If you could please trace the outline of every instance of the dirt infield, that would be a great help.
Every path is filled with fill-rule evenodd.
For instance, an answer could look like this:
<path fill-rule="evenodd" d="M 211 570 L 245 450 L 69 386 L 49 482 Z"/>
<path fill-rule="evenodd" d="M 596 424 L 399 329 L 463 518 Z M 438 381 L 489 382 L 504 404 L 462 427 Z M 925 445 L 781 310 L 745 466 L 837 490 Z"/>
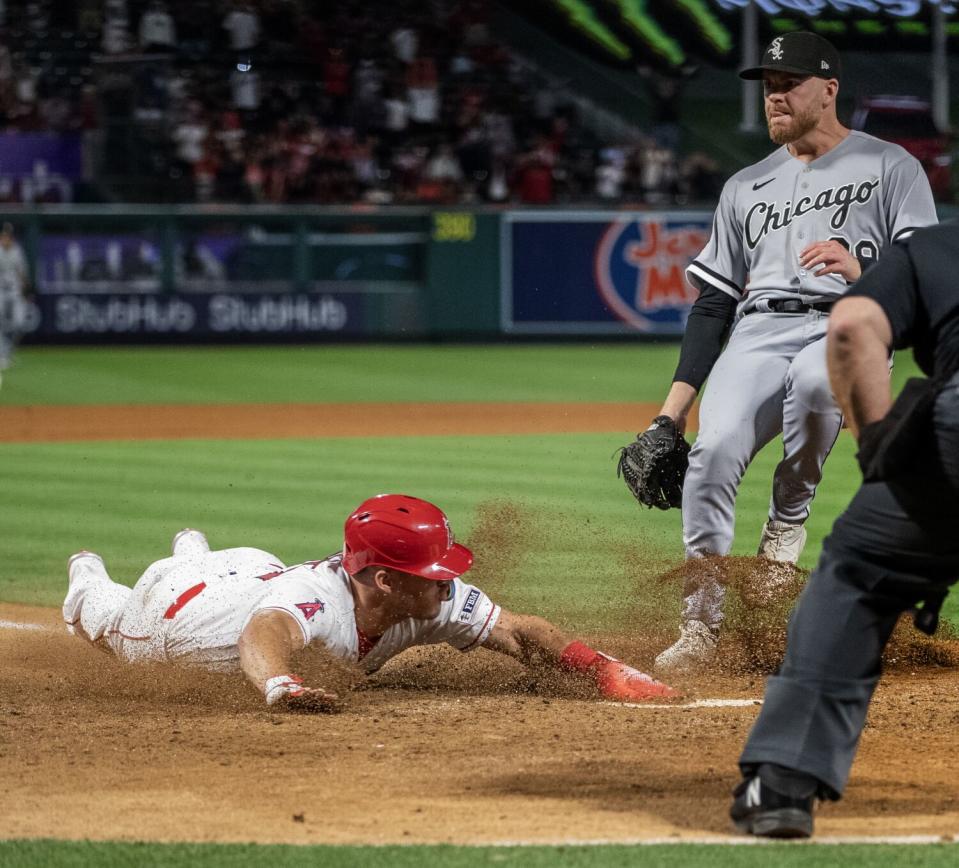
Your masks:
<path fill-rule="evenodd" d="M 322 437 L 464 435 L 619 432 L 637 430 L 647 425 L 659 408 L 650 404 L 624 403 L 353 403 L 345 404 L 288 404 L 9 406 L 0 407 L 0 442 L 208 438 L 223 439 L 272 439 Z M 695 412 L 690 421 L 691 430 L 696 428 Z M 388 429 L 381 423 L 388 419 Z"/>
<path fill-rule="evenodd" d="M 482 649 L 465 656 L 441 647 L 407 652 L 354 692 L 342 714 L 319 716 L 275 714 L 241 680 L 152 667 L 128 667 L 65 634 L 57 610 L 0 603 L 0 836 L 178 841 L 242 841 L 299 843 L 478 843 L 701 838 L 730 832 L 726 812 L 737 756 L 758 708 L 756 704 L 722 707 L 623 707 L 584 694 L 581 686 L 540 676 Z M 897 647 L 872 709 L 846 800 L 822 808 L 816 832 L 828 836 L 950 835 L 959 833 L 959 761 L 954 740 L 959 727 L 959 649 L 953 640 L 917 645 L 909 637 Z M 379 406 L 306 408 L 299 422 L 286 404 L 280 417 L 257 407 L 232 416 L 222 408 L 1 408 L 0 439 L 7 441 L 181 437 L 353 436 L 366 433 L 365 418 Z M 522 405 L 403 405 L 395 433 L 476 434 L 533 431 L 619 431 L 637 428 L 637 405 L 539 405 L 535 413 Z M 688 700 L 760 698 L 763 668 L 775 661 L 782 625 L 753 630 L 741 614 L 724 663 L 706 676 L 676 681 Z M 643 668 L 669 639 L 669 624 L 627 635 L 584 637 Z M 337 671 L 338 684 L 353 683 L 355 672 Z M 511 541 L 498 539 L 485 544 L 508 548 Z M 12 624 L 39 625 L 42 629 L 13 629 Z"/>
<path fill-rule="evenodd" d="M 727 794 L 735 779 L 735 760 L 757 706 L 705 708 L 629 708 L 578 697 L 562 685 L 541 685 L 516 665 L 482 649 L 468 656 L 434 647 L 396 659 L 337 716 L 295 716 L 272 713 L 241 682 L 188 672 L 126 667 L 61 632 L 53 610 L 2 605 L 0 619 L 44 624 L 57 632 L 0 630 L 0 837 L 14 837 L 338 843 L 618 840 L 671 837 L 694 838 L 727 832 Z M 955 669 L 927 668 L 888 676 L 878 693 L 846 801 L 821 810 L 817 830 L 824 835 L 944 834 L 959 831 L 955 734 L 959 719 L 959 679 Z M 688 698 L 751 698 L 761 695 L 760 677 L 715 675 L 682 683 Z M 648 660 L 653 649 L 607 638 L 617 652 L 632 660 Z"/>

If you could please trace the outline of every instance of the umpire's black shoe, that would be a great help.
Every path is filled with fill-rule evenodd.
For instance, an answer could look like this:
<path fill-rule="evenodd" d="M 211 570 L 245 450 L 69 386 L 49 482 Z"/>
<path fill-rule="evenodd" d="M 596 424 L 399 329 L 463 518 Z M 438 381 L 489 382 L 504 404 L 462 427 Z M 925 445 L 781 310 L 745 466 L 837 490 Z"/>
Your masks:
<path fill-rule="evenodd" d="M 761 781 L 758 774 L 743 780 L 733 792 L 734 799 L 730 812 L 730 816 L 738 830 L 743 833 L 772 838 L 809 838 L 813 833 L 813 795 L 805 797 L 790 797 L 777 792 Z"/>

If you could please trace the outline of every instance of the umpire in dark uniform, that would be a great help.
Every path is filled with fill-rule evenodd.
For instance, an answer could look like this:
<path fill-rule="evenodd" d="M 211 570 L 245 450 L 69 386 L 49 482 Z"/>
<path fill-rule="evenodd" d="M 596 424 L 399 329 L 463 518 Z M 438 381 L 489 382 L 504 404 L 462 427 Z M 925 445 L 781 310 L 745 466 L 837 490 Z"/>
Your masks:
<path fill-rule="evenodd" d="M 863 484 L 825 542 L 821 557 L 792 613 L 784 662 L 767 684 L 764 704 L 739 760 L 744 779 L 734 792 L 731 816 L 739 831 L 767 837 L 807 837 L 812 834 L 814 798 L 839 799 L 845 787 L 871 698 L 881 673 L 881 654 L 901 614 L 912 609 L 917 628 L 934 632 L 940 604 L 959 577 L 959 223 L 948 223 L 915 231 L 906 241 L 893 245 L 832 310 L 827 341 L 828 365 L 833 391 L 859 444 L 858 458 L 864 474 Z M 916 361 L 928 378 L 911 379 L 893 405 L 887 365 L 891 349 L 913 347 Z"/>

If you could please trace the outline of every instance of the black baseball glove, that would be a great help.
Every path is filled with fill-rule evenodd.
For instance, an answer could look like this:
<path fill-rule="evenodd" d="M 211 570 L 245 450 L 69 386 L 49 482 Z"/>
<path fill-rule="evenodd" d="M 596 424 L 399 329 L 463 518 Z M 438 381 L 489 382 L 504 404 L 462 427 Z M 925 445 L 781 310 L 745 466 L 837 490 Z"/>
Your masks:
<path fill-rule="evenodd" d="M 636 440 L 620 449 L 616 475 L 622 477 L 630 491 L 640 504 L 665 510 L 681 506 L 683 482 L 688 465 L 689 444 L 679 432 L 674 421 L 668 416 L 662 415 L 655 418 L 649 428 L 637 436 Z"/>

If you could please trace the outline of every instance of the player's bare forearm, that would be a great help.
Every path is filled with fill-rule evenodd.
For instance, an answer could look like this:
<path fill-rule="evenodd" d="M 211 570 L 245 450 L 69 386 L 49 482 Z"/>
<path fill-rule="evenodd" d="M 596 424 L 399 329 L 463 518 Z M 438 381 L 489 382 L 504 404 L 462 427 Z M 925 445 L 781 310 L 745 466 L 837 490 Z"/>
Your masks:
<path fill-rule="evenodd" d="M 304 646 L 302 635 L 295 621 L 282 612 L 274 610 L 255 614 L 239 637 L 238 644 L 241 668 L 248 679 L 262 691 L 267 680 L 290 671 L 292 654 Z"/>
<path fill-rule="evenodd" d="M 688 415 L 697 395 L 697 390 L 690 384 L 680 381 L 674 381 L 660 411 L 660 415 L 666 415 L 675 421 L 680 432 L 684 432 Z"/>
<path fill-rule="evenodd" d="M 577 674 L 593 682 L 603 697 L 619 701 L 643 701 L 655 698 L 668 698 L 677 695 L 673 689 L 619 661 L 596 651 L 579 641 L 573 640 L 559 628 L 542 618 L 528 615 L 517 615 L 503 610 L 496 625 L 485 643 L 485 647 L 513 657 L 528 665 L 543 664 L 556 667 L 563 671 Z"/>
<path fill-rule="evenodd" d="M 888 319 L 878 303 L 866 297 L 855 296 L 839 300 L 831 313 L 827 342 L 827 359 L 830 381 L 834 396 L 848 421 L 850 429 L 857 440 L 863 427 L 884 417 L 892 404 L 888 361 L 892 338 L 892 334 Z"/>
<path fill-rule="evenodd" d="M 338 695 L 319 688 L 305 686 L 292 672 L 292 655 L 306 645 L 295 619 L 273 609 L 255 614 L 241 634 L 238 643 L 241 667 L 245 675 L 264 694 L 268 704 L 300 711 L 335 711 Z"/>
<path fill-rule="evenodd" d="M 512 613 L 504 609 L 501 613 L 496 625 L 483 646 L 512 657 L 527 665 L 538 663 L 557 664 L 564 650 L 569 644 L 571 640 L 569 636 L 545 619 L 537 616 Z"/>

